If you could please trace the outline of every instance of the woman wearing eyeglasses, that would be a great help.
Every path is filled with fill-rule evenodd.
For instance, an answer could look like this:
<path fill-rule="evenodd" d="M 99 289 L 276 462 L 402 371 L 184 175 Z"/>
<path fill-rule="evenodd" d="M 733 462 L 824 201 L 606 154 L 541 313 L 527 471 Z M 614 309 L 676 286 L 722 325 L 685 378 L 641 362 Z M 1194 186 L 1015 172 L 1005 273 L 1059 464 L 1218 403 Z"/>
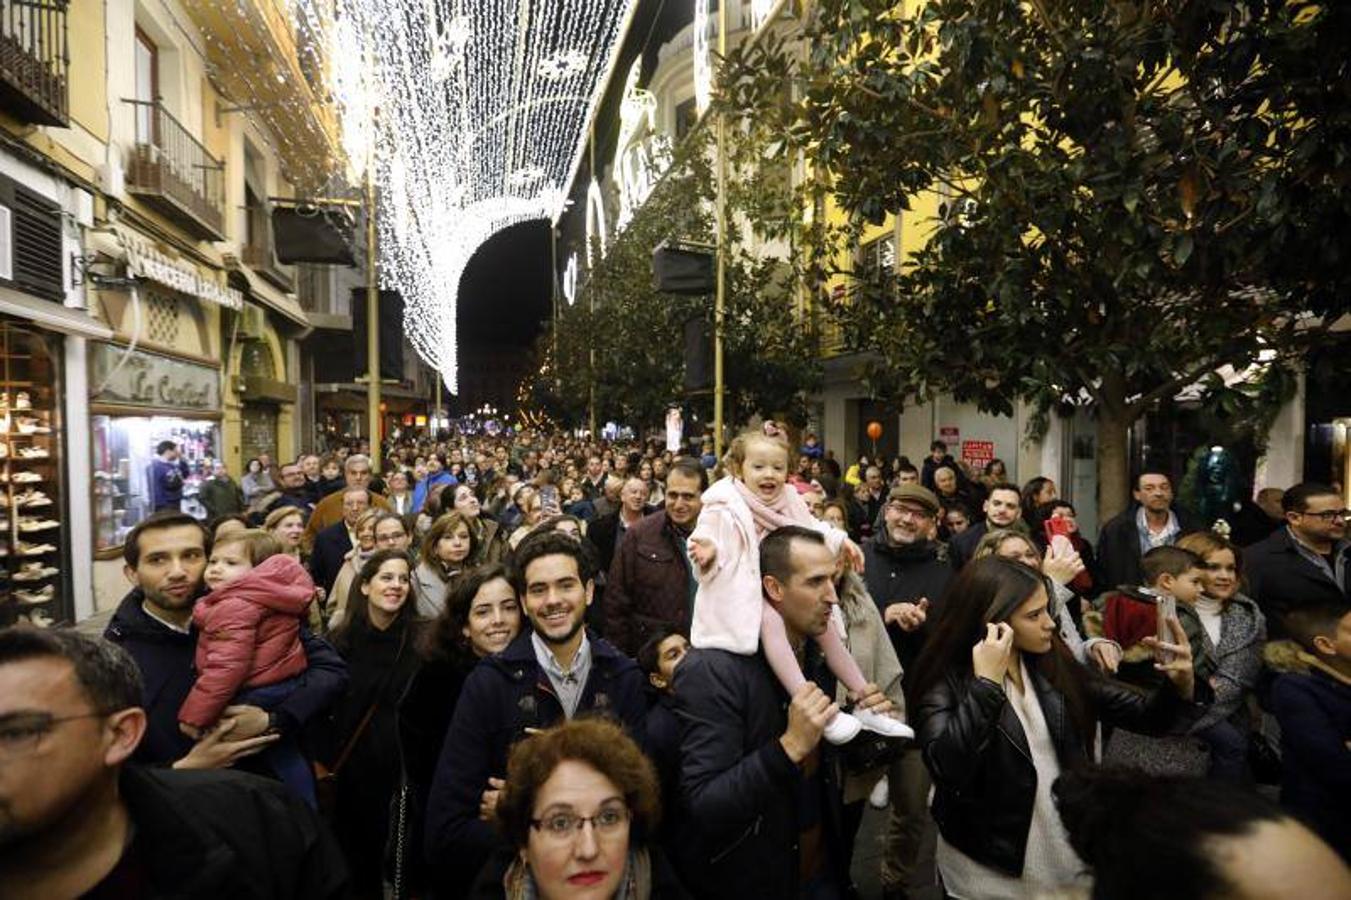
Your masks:
<path fill-rule="evenodd" d="M 488 861 L 470 896 L 508 900 L 584 898 L 599 900 L 665 900 L 689 897 L 658 850 L 643 845 L 641 836 L 653 833 L 659 814 L 659 787 L 653 766 L 620 727 L 607 720 L 582 717 L 521 741 L 510 754 L 506 782 L 496 808 L 497 822 L 513 853 Z"/>

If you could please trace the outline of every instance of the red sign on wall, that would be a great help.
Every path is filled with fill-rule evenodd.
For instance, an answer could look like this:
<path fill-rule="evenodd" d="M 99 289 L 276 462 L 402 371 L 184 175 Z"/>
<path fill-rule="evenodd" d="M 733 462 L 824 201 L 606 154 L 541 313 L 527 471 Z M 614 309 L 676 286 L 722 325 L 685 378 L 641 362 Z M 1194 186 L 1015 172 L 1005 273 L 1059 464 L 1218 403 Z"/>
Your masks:
<path fill-rule="evenodd" d="M 966 440 L 961 443 L 961 457 L 962 461 L 974 467 L 982 467 L 987 463 L 994 459 L 995 442 L 991 441 L 980 441 Z"/>

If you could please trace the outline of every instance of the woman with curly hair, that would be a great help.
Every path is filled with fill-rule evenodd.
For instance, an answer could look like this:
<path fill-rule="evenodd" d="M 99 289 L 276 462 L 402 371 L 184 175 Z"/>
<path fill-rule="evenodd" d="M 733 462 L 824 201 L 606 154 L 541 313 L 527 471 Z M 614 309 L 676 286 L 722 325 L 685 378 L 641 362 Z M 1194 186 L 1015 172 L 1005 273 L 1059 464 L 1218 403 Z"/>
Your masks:
<path fill-rule="evenodd" d="M 533 736 L 514 746 L 508 765 L 506 783 L 496 806 L 496 822 L 512 850 L 488 860 L 470 896 L 480 898 L 560 900 L 581 896 L 619 900 L 662 900 L 689 897 L 656 847 L 645 847 L 642 836 L 653 833 L 660 811 L 659 789 L 653 765 L 617 724 L 598 718 L 579 718 Z"/>

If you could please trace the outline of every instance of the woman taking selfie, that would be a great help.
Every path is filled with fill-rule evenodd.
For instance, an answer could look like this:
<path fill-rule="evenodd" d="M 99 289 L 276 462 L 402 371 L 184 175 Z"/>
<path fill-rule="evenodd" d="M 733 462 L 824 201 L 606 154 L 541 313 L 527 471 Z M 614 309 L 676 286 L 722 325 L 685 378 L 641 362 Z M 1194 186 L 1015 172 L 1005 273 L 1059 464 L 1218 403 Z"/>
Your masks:
<path fill-rule="evenodd" d="M 935 629 L 917 663 L 906 691 L 922 754 L 935 786 L 932 811 L 940 833 L 936 860 L 948 895 L 959 898 L 1022 898 L 1037 888 L 1067 885 L 1079 879 L 1085 867 L 1071 847 L 1052 799 L 1051 786 L 1062 771 L 1093 760 L 1098 721 L 1151 733 L 1164 729 L 1193 693 L 1192 652 L 1177 619 L 1167 621 L 1172 640 L 1147 639 L 1160 656 L 1156 666 L 1171 686 L 1144 695 L 1077 663 L 1057 633 L 1044 578 L 1026 565 L 992 556 L 969 563 L 948 588 Z"/>

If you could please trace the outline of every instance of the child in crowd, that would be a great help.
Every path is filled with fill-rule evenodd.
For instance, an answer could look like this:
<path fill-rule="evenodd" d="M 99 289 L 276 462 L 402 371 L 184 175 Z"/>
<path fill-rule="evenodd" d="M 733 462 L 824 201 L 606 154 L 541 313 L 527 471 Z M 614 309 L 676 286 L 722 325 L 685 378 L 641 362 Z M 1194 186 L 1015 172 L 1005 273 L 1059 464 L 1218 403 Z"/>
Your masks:
<path fill-rule="evenodd" d="M 1195 606 L 1203 593 L 1204 566 L 1198 554 L 1177 546 L 1157 546 L 1144 554 L 1141 561 L 1143 586 L 1125 586 L 1104 596 L 1100 614 L 1085 614 L 1085 628 L 1089 637 L 1105 637 L 1117 641 L 1123 649 L 1118 678 L 1144 688 L 1155 688 L 1163 681 L 1156 669 L 1154 651 L 1143 639 L 1158 634 L 1158 604 L 1171 599 L 1192 651 L 1197 703 L 1206 706 L 1214 699 L 1210 683 L 1217 664 Z M 1108 761 L 1137 765 L 1156 775 L 1203 775 L 1242 768 L 1247 749 L 1247 737 L 1225 720 L 1195 731 L 1190 728 L 1198 722 L 1194 719 L 1182 719 L 1172 735 L 1152 738 L 1126 731 L 1115 731 L 1107 753 Z"/>
<path fill-rule="evenodd" d="M 1271 686 L 1270 705 L 1281 727 L 1283 777 L 1281 799 L 1284 806 L 1308 824 L 1351 864 L 1351 606 L 1324 602 L 1293 612 L 1287 617 L 1298 646 L 1291 660 L 1273 658 L 1282 641 L 1269 646 L 1268 663 L 1287 671 L 1276 678 Z"/>
<path fill-rule="evenodd" d="M 782 616 L 763 598 L 758 548 L 764 535 L 782 526 L 797 525 L 821 531 L 831 552 L 848 560 L 856 569 L 862 566 L 862 553 L 844 532 L 814 518 L 797 491 L 785 484 L 790 464 L 790 449 L 777 430 L 748 433 L 735 438 L 727 455 L 730 474 L 712 485 L 703 495 L 703 509 L 689 543 L 689 553 L 696 570 L 698 586 L 694 604 L 691 643 L 696 647 L 722 649 L 749 656 L 762 646 L 767 661 L 791 697 L 807 682 L 788 639 Z M 830 669 L 856 699 L 860 697 L 868 684 L 843 642 L 839 610 L 832 605 L 831 623 L 817 639 Z M 824 736 L 833 744 L 848 743 L 862 727 L 888 736 L 913 737 L 913 732 L 898 719 L 864 710 L 837 713 L 827 725 Z"/>
<path fill-rule="evenodd" d="M 199 633 L 195 654 L 196 682 L 179 710 L 180 729 L 195 740 L 215 727 L 228 706 L 248 704 L 272 712 L 288 697 L 307 668 L 307 658 L 298 633 L 316 589 L 310 577 L 295 558 L 283 552 L 278 541 L 263 529 L 248 529 L 217 537 L 203 577 L 210 592 L 197 602 L 192 616 Z M 263 759 L 284 783 L 313 806 L 316 802 L 311 772 L 294 739 L 286 737 L 263 752 Z"/>

